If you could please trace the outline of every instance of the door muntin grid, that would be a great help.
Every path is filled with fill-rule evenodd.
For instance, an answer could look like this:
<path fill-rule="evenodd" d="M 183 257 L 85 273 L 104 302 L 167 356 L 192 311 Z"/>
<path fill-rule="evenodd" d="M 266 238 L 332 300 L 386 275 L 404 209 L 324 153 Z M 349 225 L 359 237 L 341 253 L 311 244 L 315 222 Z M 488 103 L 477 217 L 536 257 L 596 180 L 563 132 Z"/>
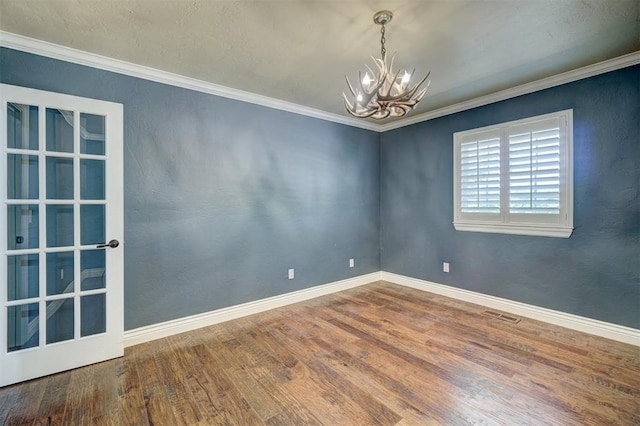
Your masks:
<path fill-rule="evenodd" d="M 42 105 L 30 105 L 7 102 L 5 113 L 6 133 L 3 144 L 6 175 L 6 247 L 4 259 L 7 283 L 5 296 L 6 352 L 17 352 L 71 340 L 76 340 L 106 332 L 106 265 L 104 249 L 96 249 L 96 245 L 104 241 L 106 233 L 106 116 Z"/>

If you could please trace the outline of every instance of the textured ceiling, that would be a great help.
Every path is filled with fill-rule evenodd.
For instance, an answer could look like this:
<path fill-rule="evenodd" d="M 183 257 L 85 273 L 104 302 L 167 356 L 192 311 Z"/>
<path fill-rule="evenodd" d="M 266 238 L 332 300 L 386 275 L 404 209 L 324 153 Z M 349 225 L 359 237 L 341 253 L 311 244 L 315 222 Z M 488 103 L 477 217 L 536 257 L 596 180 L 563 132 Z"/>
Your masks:
<path fill-rule="evenodd" d="M 387 25 L 387 49 L 389 53 L 397 52 L 396 65 L 424 74 L 431 70 L 431 86 L 428 94 L 410 116 L 436 109 L 640 50 L 639 0 L 493 0 L 380 1 L 374 0 L 315 1 L 273 0 L 251 1 L 170 0 L 0 0 L 0 26 L 1 30 L 226 86 L 346 116 L 340 93 L 346 90 L 345 73 L 353 82 L 366 63 L 373 67 L 370 56 L 379 56 L 379 27 L 371 21 L 376 10 L 388 9 L 394 12 L 393 21 Z"/>

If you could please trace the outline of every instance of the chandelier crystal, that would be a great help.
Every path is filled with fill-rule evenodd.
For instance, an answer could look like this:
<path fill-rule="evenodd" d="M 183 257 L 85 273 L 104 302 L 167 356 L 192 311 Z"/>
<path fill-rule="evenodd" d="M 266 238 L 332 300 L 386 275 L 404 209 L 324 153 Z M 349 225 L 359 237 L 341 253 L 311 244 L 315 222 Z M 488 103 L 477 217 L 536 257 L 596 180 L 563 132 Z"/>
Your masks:
<path fill-rule="evenodd" d="M 420 90 L 420 86 L 428 79 L 430 72 L 414 86 L 411 82 L 415 69 L 410 73 L 405 70 L 393 71 L 395 54 L 387 61 L 385 42 L 385 25 L 391 21 L 394 13 L 384 10 L 376 13 L 373 18 L 374 23 L 381 25 L 381 60 L 371 56 L 377 68 L 376 73 L 366 64 L 367 71 L 363 74 L 359 71 L 358 85 L 354 88 L 349 79 L 345 76 L 351 95 L 351 99 L 343 92 L 346 110 L 352 115 L 359 118 L 367 118 L 382 119 L 390 117 L 401 117 L 411 111 L 424 96 L 429 88 L 430 81 Z"/>

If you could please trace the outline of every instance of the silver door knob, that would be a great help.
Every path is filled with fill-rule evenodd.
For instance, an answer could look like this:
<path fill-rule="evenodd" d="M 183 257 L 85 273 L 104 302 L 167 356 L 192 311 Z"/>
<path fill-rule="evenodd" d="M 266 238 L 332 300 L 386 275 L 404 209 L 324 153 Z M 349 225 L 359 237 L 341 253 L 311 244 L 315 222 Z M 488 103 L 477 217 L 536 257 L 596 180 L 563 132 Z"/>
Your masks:
<path fill-rule="evenodd" d="M 113 239 L 107 243 L 103 243 L 96 246 L 98 248 L 104 248 L 106 247 L 115 248 L 119 246 L 119 241 L 115 239 Z"/>

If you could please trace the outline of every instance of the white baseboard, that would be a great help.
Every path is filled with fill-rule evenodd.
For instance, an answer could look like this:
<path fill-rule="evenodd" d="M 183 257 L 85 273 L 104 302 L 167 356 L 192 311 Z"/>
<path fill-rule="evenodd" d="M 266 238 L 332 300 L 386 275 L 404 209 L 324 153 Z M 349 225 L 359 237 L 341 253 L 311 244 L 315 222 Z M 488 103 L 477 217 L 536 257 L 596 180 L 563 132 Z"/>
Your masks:
<path fill-rule="evenodd" d="M 191 316 L 125 331 L 124 336 L 124 346 L 127 347 L 212 325 L 291 304 L 356 287 L 379 280 L 380 272 L 372 273 L 285 294 L 246 303 Z"/>
<path fill-rule="evenodd" d="M 392 273 L 381 271 L 318 286 L 268 298 L 216 310 L 209 312 L 129 330 L 124 333 L 124 346 L 128 347 L 161 338 L 269 310 L 382 280 L 412 288 L 457 299 L 525 317 L 633 345 L 640 346 L 640 330 L 610 323 L 488 295 Z"/>
<path fill-rule="evenodd" d="M 462 289 L 387 272 L 382 271 L 379 276 L 381 280 L 441 295 L 491 308 L 575 330 L 633 345 L 640 346 L 640 330 L 558 311 L 526 304 Z"/>

